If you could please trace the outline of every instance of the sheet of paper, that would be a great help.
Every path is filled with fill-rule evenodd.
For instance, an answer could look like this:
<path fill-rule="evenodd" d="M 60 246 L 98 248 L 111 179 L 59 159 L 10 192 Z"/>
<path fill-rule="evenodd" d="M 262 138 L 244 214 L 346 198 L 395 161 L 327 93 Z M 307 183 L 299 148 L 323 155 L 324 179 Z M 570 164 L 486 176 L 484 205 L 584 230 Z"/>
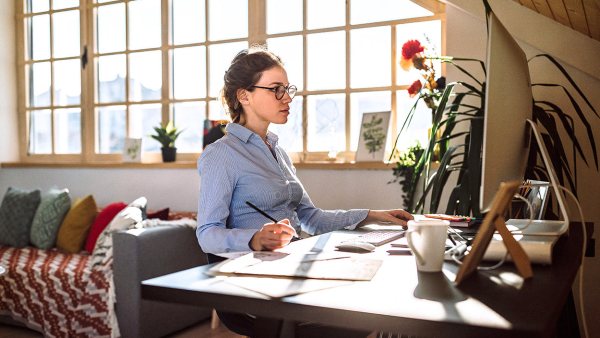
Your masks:
<path fill-rule="evenodd" d="M 279 298 L 335 287 L 346 285 L 353 283 L 352 281 L 338 280 L 330 280 L 308 279 L 294 278 L 254 277 L 227 277 L 224 281 L 242 288 L 257 292 L 275 298 Z"/>
<path fill-rule="evenodd" d="M 380 259 L 363 258 L 338 252 L 293 254 L 278 252 L 254 252 L 243 256 L 225 261 L 216 265 L 209 270 L 210 275 L 251 275 L 296 277 L 320 279 L 365 281 L 372 279 L 382 263 Z"/>

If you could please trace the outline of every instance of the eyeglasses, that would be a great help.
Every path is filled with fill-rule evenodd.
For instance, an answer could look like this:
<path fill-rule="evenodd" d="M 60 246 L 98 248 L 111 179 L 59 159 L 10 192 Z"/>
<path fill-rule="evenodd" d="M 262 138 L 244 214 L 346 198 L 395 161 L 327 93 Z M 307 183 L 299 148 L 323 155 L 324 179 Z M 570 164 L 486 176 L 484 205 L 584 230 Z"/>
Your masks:
<path fill-rule="evenodd" d="M 250 87 L 252 88 L 259 88 L 268 90 L 274 92 L 277 100 L 281 100 L 285 94 L 287 92 L 291 100 L 292 99 L 294 98 L 297 92 L 297 87 L 294 85 L 290 85 L 286 86 L 282 85 L 279 85 L 275 87 L 252 86 Z"/>

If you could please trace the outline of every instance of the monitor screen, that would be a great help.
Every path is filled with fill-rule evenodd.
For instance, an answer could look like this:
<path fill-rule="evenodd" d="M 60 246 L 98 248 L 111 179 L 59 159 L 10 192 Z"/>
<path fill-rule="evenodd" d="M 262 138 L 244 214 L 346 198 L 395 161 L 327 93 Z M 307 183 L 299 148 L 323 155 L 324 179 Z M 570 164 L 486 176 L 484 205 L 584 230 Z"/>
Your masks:
<path fill-rule="evenodd" d="M 482 168 L 480 206 L 483 212 L 487 211 L 501 183 L 514 180 L 523 181 L 526 167 L 529 149 L 529 130 L 527 119 L 532 119 L 532 92 L 528 65 L 526 55 L 495 15 L 490 13 L 488 23 L 488 32 L 486 68 L 485 112 L 482 157 Z"/>

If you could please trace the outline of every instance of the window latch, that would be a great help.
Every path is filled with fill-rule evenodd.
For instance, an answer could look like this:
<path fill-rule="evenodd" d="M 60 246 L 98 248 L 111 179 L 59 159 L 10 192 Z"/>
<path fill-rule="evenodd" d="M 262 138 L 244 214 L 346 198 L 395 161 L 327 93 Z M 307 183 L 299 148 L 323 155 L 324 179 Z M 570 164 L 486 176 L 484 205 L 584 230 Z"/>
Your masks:
<path fill-rule="evenodd" d="M 81 63 L 82 69 L 86 69 L 85 68 L 88 62 L 87 50 L 87 46 L 84 46 L 83 51 L 81 58 Z"/>

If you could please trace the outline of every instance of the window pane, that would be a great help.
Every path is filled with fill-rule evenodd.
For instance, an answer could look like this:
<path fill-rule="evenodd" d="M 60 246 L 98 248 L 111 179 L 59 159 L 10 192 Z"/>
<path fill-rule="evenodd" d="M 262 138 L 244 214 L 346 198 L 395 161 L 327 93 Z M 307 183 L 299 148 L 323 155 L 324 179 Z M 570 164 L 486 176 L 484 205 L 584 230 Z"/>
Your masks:
<path fill-rule="evenodd" d="M 386 92 L 376 92 L 354 93 L 350 95 L 351 105 L 350 109 L 351 111 L 351 119 L 350 123 L 351 133 L 351 150 L 355 151 L 357 149 L 363 113 L 368 112 L 374 112 L 391 111 L 391 97 L 390 92 L 384 91 Z M 388 137 L 388 141 L 393 137 Z"/>
<path fill-rule="evenodd" d="M 283 124 L 270 124 L 270 130 L 278 135 L 279 139 L 279 145 L 287 152 L 303 152 L 302 113 L 303 97 L 295 97 L 290 105 L 290 112 L 287 123 Z"/>
<path fill-rule="evenodd" d="M 122 153 L 124 145 L 124 140 L 126 133 L 126 123 L 125 118 L 126 114 L 125 110 L 125 106 L 111 106 L 107 107 L 101 107 L 97 109 L 97 146 L 96 151 L 103 154 L 116 153 Z"/>
<path fill-rule="evenodd" d="M 301 35 L 296 35 L 294 36 L 268 39 L 267 42 L 269 50 L 273 52 L 280 57 L 284 64 L 288 76 L 288 80 L 293 84 L 297 86 L 298 90 L 303 90 L 304 86 L 303 81 L 303 40 Z"/>
<path fill-rule="evenodd" d="M 55 127 L 55 152 L 59 154 L 77 154 L 81 152 L 81 113 L 79 108 L 72 109 L 58 109 L 54 111 Z"/>
<path fill-rule="evenodd" d="M 54 105 L 62 106 L 67 105 L 76 105 L 80 104 L 81 90 L 81 80 L 80 63 L 79 59 L 73 59 L 71 60 L 57 61 L 53 63 L 54 69 Z"/>
<path fill-rule="evenodd" d="M 48 11 L 50 7 L 49 6 L 49 0 L 25 0 L 25 8 L 27 13 L 35 13 Z"/>
<path fill-rule="evenodd" d="M 345 88 L 345 47 L 345 31 L 314 34 L 307 35 L 307 86 L 309 90 L 332 89 L 336 89 Z"/>
<path fill-rule="evenodd" d="M 142 150 L 149 152 L 159 152 L 161 147 L 160 143 L 149 136 L 154 133 L 153 127 L 158 126 L 161 122 L 161 104 L 147 104 L 145 105 L 134 105 L 130 106 L 130 119 L 129 128 L 130 130 L 129 137 L 138 138 L 142 138 Z"/>
<path fill-rule="evenodd" d="M 129 49 L 139 49 L 157 47 L 161 45 L 161 4 L 160 0 L 137 0 L 129 3 L 129 22 Z"/>
<path fill-rule="evenodd" d="M 48 108 L 43 110 L 35 110 L 30 112 L 29 149 L 29 154 L 49 154 L 52 152 L 51 135 L 51 112 Z"/>
<path fill-rule="evenodd" d="M 357 24 L 402 19 L 425 16 L 431 16 L 433 13 L 418 5 L 410 1 L 386 0 L 352 0 L 351 5 L 351 24 Z"/>
<path fill-rule="evenodd" d="M 243 49 L 248 48 L 247 42 L 238 42 L 234 43 L 218 44 L 209 46 L 210 68 L 210 72 L 209 95 L 213 97 L 218 97 L 223 85 L 223 79 L 225 71 L 228 69 L 234 57 Z"/>
<path fill-rule="evenodd" d="M 38 15 L 30 18 L 29 35 L 31 42 L 30 50 L 28 52 L 30 59 L 34 60 L 49 59 L 50 57 L 50 36 L 49 15 Z"/>
<path fill-rule="evenodd" d="M 434 21 L 429 21 L 414 23 L 399 25 L 397 27 L 397 38 L 396 43 L 398 50 L 396 54 L 398 58 L 397 62 L 400 62 L 402 45 L 407 41 L 413 39 L 419 40 L 427 49 L 424 54 L 431 55 L 441 55 L 441 23 L 438 19 Z M 418 71 L 414 68 L 407 72 L 400 67 L 397 67 L 396 82 L 399 85 L 409 85 L 416 80 L 421 78 Z M 441 65 L 439 61 L 433 63 L 437 76 L 441 76 Z"/>
<path fill-rule="evenodd" d="M 423 147 L 427 141 L 427 134 L 428 130 L 431 126 L 432 116 L 431 111 L 422 100 L 417 107 L 417 109 L 414 114 L 409 128 L 405 128 L 398 142 L 398 149 L 405 149 L 412 145 L 413 145 L 417 139 Z M 406 90 L 402 90 L 396 92 L 397 102 L 397 129 L 399 132 L 410 110 L 415 102 L 416 98 L 410 98 Z M 394 139 L 398 135 L 393 135 Z"/>
<path fill-rule="evenodd" d="M 98 53 L 105 53 L 125 50 L 125 8 L 123 3 L 114 4 L 98 7 L 97 14 L 97 27 Z"/>
<path fill-rule="evenodd" d="M 210 40 L 214 41 L 219 40 L 248 37 L 248 0 L 209 0 L 209 28 Z"/>
<path fill-rule="evenodd" d="M 307 29 L 315 29 L 329 27 L 345 26 L 345 4 L 346 0 L 329 0 L 325 1 L 321 0 L 307 0 Z"/>
<path fill-rule="evenodd" d="M 276 0 L 267 0 L 267 33 L 271 34 L 296 31 L 301 31 L 303 23 L 303 14 L 302 0 L 290 0 L 286 1 Z"/>
<path fill-rule="evenodd" d="M 54 45 L 53 54 L 55 58 L 63 57 L 76 56 L 80 55 L 80 27 L 79 10 L 74 11 L 70 11 L 55 13 L 53 19 L 53 41 Z"/>
<path fill-rule="evenodd" d="M 345 150 L 345 94 L 335 94 L 333 95 L 313 95 L 307 97 L 307 107 L 308 151 L 318 151 L 339 152 Z"/>
<path fill-rule="evenodd" d="M 152 51 L 150 52 L 134 53 L 130 54 L 130 60 L 129 99 L 132 101 L 157 100 L 161 98 L 162 77 L 161 60 L 161 51 Z"/>
<path fill-rule="evenodd" d="M 31 76 L 30 93 L 31 91 L 30 102 L 31 106 L 35 107 L 48 106 L 50 105 L 50 87 L 51 83 L 50 68 L 50 62 L 43 62 L 41 63 L 36 63 L 31 66 Z"/>
<path fill-rule="evenodd" d="M 199 47 L 179 48 L 173 50 L 173 97 L 177 99 L 206 97 L 206 54 L 204 45 Z"/>
<path fill-rule="evenodd" d="M 111 55 L 111 56 L 98 57 L 98 76 L 97 76 L 99 83 L 97 86 L 98 90 L 98 102 L 102 103 L 115 102 L 121 102 L 125 101 L 125 80 L 126 70 L 125 55 Z"/>
<path fill-rule="evenodd" d="M 226 120 L 230 121 L 230 114 L 226 113 L 220 100 L 221 99 L 217 100 L 213 100 L 209 101 L 209 119 L 212 120 Z"/>
<path fill-rule="evenodd" d="M 204 42 L 206 33 L 205 30 L 205 15 L 204 0 L 173 0 L 172 4 L 173 8 L 173 37 L 172 39 L 174 44 L 182 44 Z"/>
<path fill-rule="evenodd" d="M 351 30 L 351 88 L 359 88 L 383 86 L 389 86 L 391 83 L 391 31 L 389 26 L 381 27 Z"/>
<path fill-rule="evenodd" d="M 52 6 L 54 10 L 68 8 L 79 7 L 79 0 L 62 0 L 58 1 L 54 0 L 52 4 Z"/>
<path fill-rule="evenodd" d="M 186 102 L 186 103 L 173 104 L 174 122 L 176 127 L 183 131 L 176 142 L 176 147 L 178 148 L 178 152 L 193 153 L 198 153 L 202 151 L 202 147 L 204 127 L 204 122 L 206 114 L 206 106 L 205 102 Z"/>

